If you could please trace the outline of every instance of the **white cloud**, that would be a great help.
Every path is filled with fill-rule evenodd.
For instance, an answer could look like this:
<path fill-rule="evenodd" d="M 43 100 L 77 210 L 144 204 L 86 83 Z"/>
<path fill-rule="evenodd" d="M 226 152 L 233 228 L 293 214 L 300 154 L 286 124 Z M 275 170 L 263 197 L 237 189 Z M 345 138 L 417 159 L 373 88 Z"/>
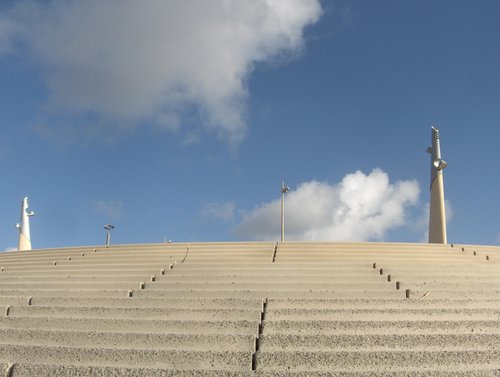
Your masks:
<path fill-rule="evenodd" d="M 3 251 L 6 252 L 11 252 L 18 251 L 18 247 L 8 247 Z"/>
<path fill-rule="evenodd" d="M 75 0 L 38 2 L 34 0 L 21 0 L 0 19 L 0 52 L 11 50 L 13 34 L 20 39 L 44 69 L 51 96 L 51 108 L 62 112 L 86 114 L 126 128 L 144 121 L 151 121 L 161 127 L 175 130 L 179 129 L 179 119 L 195 108 L 204 126 L 235 145 L 243 139 L 246 133 L 245 111 L 247 95 L 247 81 L 256 63 L 269 61 L 284 53 L 293 54 L 302 49 L 304 28 L 318 20 L 322 11 L 319 0 L 169 0 L 153 0 L 146 2 L 130 0 L 81 1 Z"/>
<path fill-rule="evenodd" d="M 123 212 L 123 203 L 118 201 L 98 201 L 94 203 L 94 209 L 98 212 L 103 214 L 110 218 L 115 219 L 119 218 L 122 216 Z"/>
<path fill-rule="evenodd" d="M 346 175 L 340 183 L 334 184 L 312 181 L 303 183 L 286 195 L 285 215 L 286 235 L 287 240 L 311 240 L 356 241 L 381 240 L 388 230 L 407 224 L 405 211 L 408 206 L 416 205 L 419 194 L 419 186 L 415 180 L 390 183 L 388 175 L 380 169 L 374 169 L 368 176 L 359 171 Z M 259 240 L 276 240 L 280 233 L 280 198 L 271 202 L 260 205 L 244 217 L 242 222 L 235 231 L 241 236 Z"/>
<path fill-rule="evenodd" d="M 236 205 L 234 201 L 230 201 L 226 202 L 213 202 L 209 203 L 203 208 L 202 212 L 202 216 L 214 218 L 226 221 L 231 221 L 234 217 L 235 212 L 236 208 Z"/>

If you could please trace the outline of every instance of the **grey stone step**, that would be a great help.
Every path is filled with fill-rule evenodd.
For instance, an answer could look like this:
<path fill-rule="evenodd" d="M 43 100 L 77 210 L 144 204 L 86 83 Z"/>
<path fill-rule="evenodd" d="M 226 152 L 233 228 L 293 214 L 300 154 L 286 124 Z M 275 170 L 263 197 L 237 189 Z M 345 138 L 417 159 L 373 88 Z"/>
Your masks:
<path fill-rule="evenodd" d="M 450 308 L 432 309 L 426 309 L 280 309 L 270 310 L 266 312 L 266 320 L 309 320 L 313 321 L 318 320 L 357 320 L 361 321 L 373 319 L 386 321 L 397 320 L 432 320 L 436 321 L 443 320 L 461 320 L 466 319 L 487 320 L 491 320 L 500 318 L 500 308 L 494 309 L 465 309 Z"/>
<path fill-rule="evenodd" d="M 448 281 L 417 281 L 405 280 L 401 279 L 404 285 L 417 290 L 422 290 L 426 289 L 431 290 L 435 289 L 440 290 L 440 289 L 444 290 L 448 289 L 468 291 L 473 290 L 490 290 L 494 292 L 500 292 L 500 285 L 493 282 L 483 282 L 485 281 L 478 282 L 470 281 L 466 282 Z"/>
<path fill-rule="evenodd" d="M 56 275 L 52 274 L 48 275 L 28 276 L 14 276 L 4 277 L 0 276 L 0 287 L 3 287 L 7 283 L 76 283 L 94 283 L 98 282 L 105 283 L 127 283 L 131 282 L 135 283 L 139 281 L 146 281 L 150 280 L 151 276 L 157 274 L 153 274 L 150 270 L 148 272 L 140 274 L 104 275 L 81 275 L 63 274 Z"/>
<path fill-rule="evenodd" d="M 205 282 L 199 281 L 194 282 L 184 281 L 172 282 L 167 280 L 156 282 L 145 282 L 145 289 L 162 289 L 166 290 L 173 289 L 226 289 L 245 290 L 249 289 L 254 290 L 264 289 L 283 290 L 288 290 L 293 291 L 299 289 L 308 289 L 317 290 L 334 289 L 343 290 L 347 289 L 354 290 L 362 290 L 366 289 L 377 290 L 391 290 L 395 288 L 383 281 L 376 281 L 376 278 L 371 281 L 359 282 L 355 279 L 350 282 L 334 282 L 330 283 L 326 282 L 321 283 L 315 282 L 301 282 L 297 280 L 288 282 L 277 279 L 274 283 L 269 282 L 249 281 L 209 281 Z M 116 286 L 110 285 L 110 289 Z M 73 285 L 68 284 L 70 288 Z"/>
<path fill-rule="evenodd" d="M 60 306 L 83 307 L 89 306 L 114 307 L 170 308 L 191 309 L 199 309 L 203 308 L 210 309 L 227 309 L 231 308 L 260 310 L 263 301 L 259 299 L 219 299 L 197 298 L 179 298 L 166 300 L 158 298 L 87 298 L 65 297 L 33 297 L 31 301 L 31 305 L 36 306 Z M 28 302 L 25 300 L 18 303 L 22 304 Z M 15 303 L 9 304 L 14 305 Z"/>
<path fill-rule="evenodd" d="M 332 309 L 339 308 L 362 309 L 428 309 L 453 308 L 457 309 L 472 308 L 472 309 L 479 308 L 500 309 L 500 299 L 440 299 L 426 298 L 413 300 L 403 299 L 338 299 L 334 300 L 318 299 L 272 299 L 268 301 L 267 310 L 282 309 Z"/>
<path fill-rule="evenodd" d="M 11 306 L 9 312 L 9 316 L 16 317 L 42 317 L 65 318 L 105 318 L 148 319 L 193 320 L 257 320 L 260 316 L 260 310 L 250 309 L 181 309 L 159 308 L 100 307 L 71 307 L 49 306 Z"/>
<path fill-rule="evenodd" d="M 270 285 L 268 289 L 253 289 L 250 287 L 242 290 L 222 289 L 170 289 L 166 290 L 162 289 L 154 289 L 134 290 L 133 297 L 150 298 L 148 297 L 159 298 L 178 298 L 182 297 L 197 298 L 261 298 L 301 298 L 305 299 L 309 298 L 320 299 L 345 298 L 403 298 L 406 292 L 399 290 L 359 290 L 355 289 L 333 290 L 314 290 L 303 286 L 299 289 L 287 290 L 279 290 L 275 289 Z"/>
<path fill-rule="evenodd" d="M 357 334 L 355 335 L 413 334 L 420 335 L 437 334 L 472 334 L 476 333 L 497 334 L 500 328 L 500 319 L 485 320 L 471 319 L 448 320 L 446 319 L 436 320 L 432 319 L 422 320 L 405 320 L 401 319 L 387 320 L 370 319 L 366 320 L 266 320 L 263 322 L 264 334 L 268 335 L 275 334 L 326 335 Z"/>
<path fill-rule="evenodd" d="M 500 349 L 500 328 L 496 334 L 402 334 L 398 335 L 394 334 L 374 335 L 365 334 L 361 335 L 307 335 L 287 334 L 261 335 L 260 340 L 260 349 L 267 352 L 276 351 L 346 351 L 359 350 L 380 351 L 403 350 L 448 350 L 487 350 Z"/>
<path fill-rule="evenodd" d="M 155 270 L 168 267 L 169 262 L 159 263 L 138 263 L 132 262 L 128 264 L 120 263 L 109 263 L 105 264 L 99 263 L 90 263 L 82 264 L 84 263 L 77 264 L 65 261 L 55 261 L 57 265 L 53 265 L 53 261 L 46 264 L 40 265 L 20 266 L 18 265 L 5 267 L 4 271 L 41 271 L 64 270 L 62 271 L 71 270 L 91 270 L 95 271 L 113 268 L 113 269 L 126 270 L 148 269 Z"/>
<path fill-rule="evenodd" d="M 0 344 L 0 351 L 1 359 L 13 362 L 48 363 L 63 363 L 77 366 L 94 365 L 98 366 L 147 367 L 185 369 L 219 369 L 251 371 L 251 352 L 221 351 L 187 351 L 165 350 L 131 349 L 126 349 L 86 347 L 42 346 L 28 345 Z"/>
<path fill-rule="evenodd" d="M 46 346 L 98 347 L 103 348 L 135 348 L 155 350 L 179 350 L 200 351 L 211 350 L 240 351 L 253 352 L 255 335 L 211 334 L 172 334 L 144 333 L 104 332 L 64 330 L 0 329 L 0 343 L 23 345 L 24 344 Z"/>
<path fill-rule="evenodd" d="M 187 271 L 194 270 L 201 271 L 263 271 L 267 270 L 272 271 L 286 271 L 293 274 L 298 271 L 344 271 L 349 270 L 356 271 L 368 269 L 372 269 L 373 262 L 369 260 L 362 262 L 330 263 L 271 263 L 273 262 L 248 264 L 244 263 L 219 263 L 216 261 L 204 263 L 185 263 L 175 267 Z"/>
<path fill-rule="evenodd" d="M 450 287 L 448 290 L 442 289 L 415 289 L 410 285 L 400 284 L 403 290 L 410 288 L 410 297 L 417 300 L 420 299 L 430 298 L 441 299 L 475 299 L 482 300 L 489 299 L 496 300 L 500 299 L 500 289 L 479 289 L 472 287 L 470 289 L 456 290 Z"/>
<path fill-rule="evenodd" d="M 150 332 L 178 334 L 223 334 L 256 335 L 258 332 L 258 321 L 238 320 L 223 321 L 221 320 L 205 321 L 201 320 L 177 320 L 123 319 L 89 318 L 65 318 L 43 317 L 8 317 L 0 316 L 0 328 L 9 329 L 22 329 L 69 330 L 104 331 L 132 333 Z"/>
<path fill-rule="evenodd" d="M 53 278 L 72 276 L 85 278 L 83 277 L 118 276 L 150 275 L 151 274 L 160 274 L 162 269 L 167 273 L 173 271 L 168 269 L 169 265 L 155 268 L 135 268 L 132 266 L 126 269 L 116 268 L 112 268 L 112 266 L 106 269 L 95 270 L 87 269 L 75 269 L 71 268 L 63 269 L 51 269 L 39 270 L 10 272 L 6 270 L 2 273 L 0 273 L 0 278 L 7 280 L 13 278 L 17 278 L 21 279 L 26 277 L 35 279 L 39 277 L 44 278 L 55 277 Z"/>
<path fill-rule="evenodd" d="M 0 307 L 4 306 L 13 305 L 26 305 L 28 301 L 29 297 L 19 296 L 0 296 Z"/>
<path fill-rule="evenodd" d="M 181 268 L 176 268 L 167 271 L 167 275 L 161 277 L 164 279 L 179 279 L 183 278 L 198 279 L 216 279 L 222 277 L 226 277 L 257 278 L 272 279 L 276 277 L 295 279 L 299 276 L 302 278 L 335 278 L 357 276 L 363 277 L 376 275 L 376 273 L 368 268 L 364 268 L 355 270 L 333 269 L 313 269 L 309 270 L 304 268 L 298 269 L 296 268 L 291 270 L 287 269 L 254 269 L 250 268 L 222 269 L 217 267 L 208 269 L 187 269 L 183 267 Z"/>
<path fill-rule="evenodd" d="M 377 275 L 369 274 L 355 276 L 351 275 L 350 276 L 330 275 L 308 276 L 299 275 L 291 276 L 281 276 L 273 274 L 267 274 L 246 276 L 232 275 L 215 275 L 211 276 L 185 275 L 181 276 L 168 273 L 165 275 L 157 276 L 156 280 L 156 284 L 178 284 L 187 283 L 185 284 L 207 283 L 214 284 L 232 282 L 240 284 L 299 284 L 303 283 L 308 284 L 346 284 L 357 283 L 358 285 L 374 283 L 381 284 L 385 283 L 385 279 L 381 278 Z"/>
<path fill-rule="evenodd" d="M 40 297 L 44 297 L 48 296 L 52 297 L 56 296 L 61 297 L 127 297 L 128 291 L 127 289 L 112 290 L 110 289 L 79 289 L 75 290 L 65 289 L 2 289 L 0 286 L 0 296 L 7 296 L 30 297 L 36 296 Z"/>
<path fill-rule="evenodd" d="M 34 282 L 29 283 L 19 282 L 10 283 L 0 282 L 0 290 L 29 290 L 33 289 L 44 290 L 64 289 L 75 290 L 91 290 L 108 289 L 112 290 L 123 289 L 132 289 L 139 286 L 140 279 L 136 279 L 136 281 L 126 281 L 110 282 L 102 281 L 94 282 L 90 281 L 82 282 L 63 281 L 49 282 L 42 282 L 38 283 Z"/>
<path fill-rule="evenodd" d="M 216 376 L 223 377 L 246 377 L 250 376 L 261 377 L 332 377 L 332 372 L 291 372 L 263 371 L 243 372 L 223 370 L 188 370 L 149 368 L 136 368 L 89 366 L 59 365 L 53 364 L 38 364 L 18 363 L 13 366 L 11 377 L 43 377 L 66 376 L 92 377 L 99 376 L 128 377 L 212 377 Z M 343 371 L 335 372 L 335 377 L 491 377 L 496 374 L 493 370 L 483 365 L 473 365 L 451 370 L 433 370 L 421 371 L 407 369 L 399 371 L 383 372 L 369 371 L 357 372 Z"/>
<path fill-rule="evenodd" d="M 281 371 L 291 370 L 302 371 L 328 371 L 334 369 L 360 371 L 391 371 L 391 369 L 418 368 L 424 371 L 429 368 L 456 368 L 465 367 L 471 364 L 480 364 L 495 368 L 500 367 L 500 350 L 474 351 L 434 351 L 358 351 L 307 352 L 303 351 L 291 352 L 282 351 L 264 352 L 259 351 L 257 358 L 257 368 L 262 368 Z"/>

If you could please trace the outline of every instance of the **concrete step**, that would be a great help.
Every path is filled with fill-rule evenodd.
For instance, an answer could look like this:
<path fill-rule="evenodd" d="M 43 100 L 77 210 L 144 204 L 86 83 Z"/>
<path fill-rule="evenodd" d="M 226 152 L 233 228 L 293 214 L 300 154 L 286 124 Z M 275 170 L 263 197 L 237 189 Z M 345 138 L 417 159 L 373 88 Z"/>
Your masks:
<path fill-rule="evenodd" d="M 4 306 L 15 305 L 27 305 L 29 297 L 19 296 L 0 296 L 0 307 Z"/>
<path fill-rule="evenodd" d="M 231 308 L 240 309 L 260 310 L 262 306 L 262 300 L 258 299 L 219 299 L 197 298 L 180 298 L 167 300 L 159 298 L 87 298 L 65 297 L 33 297 L 31 301 L 31 306 L 58 306 L 81 307 L 93 306 L 106 307 L 130 307 L 153 308 L 167 308 L 190 309 L 227 309 Z M 26 304 L 27 300 L 19 300 L 18 305 Z M 14 305 L 17 303 L 12 303 L 8 305 Z"/>
<path fill-rule="evenodd" d="M 46 277 L 59 277 L 76 276 L 84 278 L 84 277 L 114 276 L 131 276 L 140 275 L 161 274 L 162 269 L 166 272 L 171 272 L 174 270 L 168 269 L 169 265 L 156 268 L 136 268 L 132 267 L 125 269 L 112 268 L 111 266 L 107 269 L 94 270 L 77 268 L 59 269 L 50 269 L 26 271 L 19 272 L 7 271 L 0 273 L 0 278 L 8 280 L 12 278 L 17 278 L 21 279 L 27 277 L 32 277 L 35 279 L 38 277 L 48 278 Z"/>
<path fill-rule="evenodd" d="M 122 289 L 131 289 L 139 287 L 140 279 L 136 279 L 135 281 L 117 281 L 113 282 L 99 281 L 95 282 L 89 281 L 82 281 L 78 282 L 68 281 L 43 282 L 37 283 L 33 282 L 29 283 L 21 282 L 8 283 L 4 282 L 0 282 L 0 290 L 32 290 L 36 289 L 41 290 L 51 290 L 65 288 L 63 289 L 76 290 L 90 290 L 109 289 L 113 290 Z"/>
<path fill-rule="evenodd" d="M 404 262 L 407 266 L 420 263 L 424 264 L 450 262 L 454 264 L 461 265 L 469 264 L 474 261 L 473 256 L 469 255 L 454 254 L 446 255 L 432 255 L 430 254 L 424 255 L 384 254 L 375 255 L 371 253 L 361 254 L 351 254 L 337 255 L 328 253 L 322 254 L 313 254 L 309 253 L 295 254 L 290 254 L 276 253 L 275 263 L 286 262 L 290 263 L 294 262 L 298 263 L 303 262 L 317 263 L 326 262 L 332 263 L 345 262 L 368 261 L 373 260 L 377 262 L 394 263 L 400 263 Z"/>
<path fill-rule="evenodd" d="M 236 271 L 260 271 L 264 270 L 277 271 L 287 271 L 290 275 L 297 271 L 343 271 L 350 270 L 355 271 L 360 270 L 371 269 L 373 262 L 371 261 L 357 262 L 333 263 L 274 263 L 270 262 L 266 263 L 255 263 L 251 264 L 230 262 L 226 263 L 219 263 L 215 261 L 211 263 L 185 263 L 174 267 L 187 271 L 193 270 L 202 271 Z"/>
<path fill-rule="evenodd" d="M 257 298 L 261 299 L 268 298 L 287 298 L 318 299 L 363 298 L 405 298 L 405 292 L 400 290 L 359 290 L 355 289 L 315 290 L 303 286 L 299 289 L 283 290 L 277 290 L 270 285 L 268 289 L 254 289 L 251 287 L 242 290 L 224 289 L 155 289 L 133 290 L 133 296 L 143 298 L 179 298 L 183 297 L 192 298 Z"/>
<path fill-rule="evenodd" d="M 55 297 L 53 296 L 62 297 L 127 297 L 128 293 L 127 289 L 112 290 L 110 289 L 80 289 L 76 290 L 64 289 L 2 289 L 0 286 L 0 296 L 7 296 L 30 297 L 36 296 L 39 297 Z"/>
<path fill-rule="evenodd" d="M 354 281 L 360 283 L 369 283 L 378 282 L 383 283 L 384 279 L 370 272 L 356 276 L 350 275 L 337 275 L 333 274 L 327 275 L 311 275 L 307 276 L 299 275 L 292 276 L 288 275 L 260 274 L 240 276 L 235 274 L 231 275 L 206 275 L 186 274 L 182 275 L 169 273 L 161 276 L 157 276 L 156 283 L 173 284 L 189 283 L 192 284 L 202 282 L 207 282 L 211 284 L 218 283 L 236 282 L 240 284 L 246 284 L 257 283 L 261 284 L 298 282 L 302 283 L 327 284 L 344 284 L 347 282 Z"/>
<path fill-rule="evenodd" d="M 257 357 L 257 368 L 282 371 L 292 370 L 299 371 L 329 371 L 334 370 L 371 371 L 375 370 L 389 372 L 394 369 L 401 371 L 408 368 L 417 368 L 423 371 L 432 368 L 459 368 L 474 364 L 487 365 L 493 369 L 500 367 L 500 350 L 472 351 L 433 351 L 343 351 L 321 352 L 317 351 L 311 352 L 301 351 L 293 352 L 281 351 L 266 352 L 259 351 Z"/>
<path fill-rule="evenodd" d="M 479 289 L 472 287 L 470 289 L 456 290 L 453 288 L 449 288 L 448 290 L 431 288 L 425 289 L 413 289 L 411 285 L 406 286 L 405 284 L 401 284 L 402 289 L 410 288 L 410 297 L 414 299 L 434 298 L 435 299 L 473 299 L 482 300 L 489 299 L 496 300 L 500 299 L 500 290 L 483 289 Z"/>
<path fill-rule="evenodd" d="M 3 287 L 7 283 L 64 283 L 94 283 L 98 282 L 105 283 L 126 283 L 133 282 L 134 284 L 139 281 L 146 281 L 150 280 L 152 275 L 157 276 L 149 271 L 146 273 L 139 274 L 105 275 L 70 275 L 72 274 L 56 275 L 26 276 L 14 276 L 4 277 L 0 276 L 0 287 Z"/>
<path fill-rule="evenodd" d="M 378 271 L 371 270 L 366 267 L 354 270 L 334 269 L 329 268 L 319 269 L 308 269 L 295 267 L 290 269 L 274 268 L 267 268 L 263 269 L 257 268 L 242 268 L 222 269 L 216 266 L 211 268 L 199 269 L 187 269 L 183 267 L 181 268 L 175 268 L 168 270 L 166 275 L 161 279 L 179 279 L 184 278 L 204 280 L 207 279 L 216 279 L 222 277 L 261 278 L 268 279 L 272 279 L 276 277 L 295 279 L 299 276 L 302 278 L 312 278 L 316 277 L 327 278 L 335 278 L 357 276 L 364 277 L 377 275 Z"/>
<path fill-rule="evenodd" d="M 42 317 L 65 318 L 98 318 L 148 319 L 193 320 L 257 320 L 260 316 L 260 310 L 250 309 L 182 309 L 160 308 L 106 307 L 72 307 L 50 306 L 11 306 L 9 312 L 9 316 L 14 317 Z"/>
<path fill-rule="evenodd" d="M 438 320 L 430 319 L 420 320 L 416 319 L 410 320 L 399 319 L 389 320 L 367 319 L 369 320 L 308 320 L 268 320 L 267 315 L 263 325 L 265 335 L 278 334 L 325 335 L 340 335 L 344 334 L 359 335 L 383 335 L 390 334 L 399 335 L 403 334 L 430 335 L 438 333 L 441 334 L 472 334 L 476 333 L 497 334 L 500 328 L 500 319 L 483 320 L 475 319 L 466 319 L 452 320 L 442 319 Z"/>
<path fill-rule="evenodd" d="M 243 372 L 224 370 L 186 370 L 155 368 L 150 367 L 142 368 L 109 367 L 99 366 L 83 366 L 67 365 L 18 363 L 13 366 L 11 377 L 43 377 L 66 376 L 92 377 L 97 376 L 130 377 L 202 377 L 247 377 L 251 375 L 257 377 L 325 377 L 333 375 L 327 372 L 293 372 L 263 371 Z M 492 377 L 496 373 L 485 365 L 471 365 L 450 370 L 438 370 L 434 369 L 423 371 L 405 369 L 403 370 L 387 372 L 365 371 L 360 372 L 344 371 L 335 372 L 335 377 L 451 377 Z M 3 366 L 0 362 L 0 372 Z M 8 364 L 4 364 L 4 371 Z"/>
<path fill-rule="evenodd" d="M 56 261 L 56 266 L 52 262 L 42 265 L 19 266 L 17 265 L 5 267 L 4 271 L 18 271 L 22 272 L 35 271 L 68 270 L 93 270 L 93 271 L 106 269 L 131 270 L 143 269 L 146 270 L 157 270 L 161 268 L 167 268 L 169 264 L 168 261 L 161 263 L 150 263 L 146 262 L 140 263 L 131 262 L 130 264 L 111 262 L 106 264 L 82 263 L 77 264 L 65 261 Z"/>
<path fill-rule="evenodd" d="M 159 320 L 141 319 L 117 319 L 95 318 L 66 318 L 44 317 L 8 317 L 0 316 L 0 328 L 9 329 L 29 329 L 62 330 L 107 331 L 114 332 L 135 333 L 152 332 L 160 334 L 221 334 L 250 335 L 255 336 L 258 332 L 258 321 L 254 320 L 250 321 L 246 320 L 212 320 L 208 321 L 200 320 L 173 320 L 163 319 Z"/>
<path fill-rule="evenodd" d="M 155 350 L 176 350 L 203 351 L 208 350 L 253 352 L 255 335 L 209 334 L 169 334 L 147 333 L 101 332 L 89 331 L 60 330 L 0 329 L 0 343 L 22 345 L 26 344 L 44 346 L 96 347 L 103 348 L 135 348 Z"/>
<path fill-rule="evenodd" d="M 209 281 L 205 282 L 199 281 L 194 282 L 184 281 L 172 282 L 168 280 L 157 282 L 145 282 L 145 289 L 162 289 L 166 290 L 173 289 L 198 289 L 202 288 L 209 289 L 225 289 L 229 288 L 237 290 L 248 290 L 246 289 L 256 290 L 263 289 L 288 290 L 292 291 L 305 288 L 315 290 L 335 289 L 342 290 L 346 289 L 357 290 L 369 289 L 382 291 L 395 289 L 390 285 L 383 281 L 378 281 L 374 279 L 371 281 L 359 282 L 355 279 L 349 282 L 334 282 L 330 283 L 326 282 L 319 283 L 315 282 L 301 282 L 299 278 L 295 280 L 287 281 L 278 280 L 273 283 L 269 282 L 249 281 Z M 108 288 L 119 288 L 119 285 L 108 284 Z M 67 285 L 71 288 L 73 285 L 69 282 Z M 5 288 L 9 288 L 8 283 Z M 76 289 L 77 284 L 74 284 Z M 21 286 L 24 284 L 18 284 Z"/>
<path fill-rule="evenodd" d="M 434 289 L 439 290 L 444 290 L 451 289 L 459 291 L 461 290 L 465 291 L 476 290 L 490 290 L 493 292 L 500 292 L 500 285 L 493 282 L 477 281 L 460 282 L 446 281 L 419 281 L 403 280 L 402 278 L 402 282 L 404 285 L 416 290 L 425 290 L 423 289 L 432 290 Z"/>
<path fill-rule="evenodd" d="M 146 349 L 126 349 L 87 347 L 41 346 L 32 345 L 0 344 L 0 351 L 1 359 L 13 362 L 48 363 L 58 363 L 79 366 L 91 365 L 102 366 L 171 368 L 188 370 L 197 369 L 215 369 L 251 371 L 251 352 L 205 350 L 207 351 L 152 350 Z"/>
<path fill-rule="evenodd" d="M 496 334 L 431 334 L 423 335 L 407 334 L 351 335 L 316 335 L 278 334 L 268 335 L 264 334 L 260 338 L 260 349 L 267 352 L 276 351 L 343 351 L 364 350 L 375 351 L 408 350 L 433 350 L 437 351 L 444 350 L 489 350 L 500 349 L 500 328 Z"/>
<path fill-rule="evenodd" d="M 500 318 L 500 308 L 492 309 L 451 309 L 447 308 L 437 309 L 432 309 L 427 309 L 282 309 L 268 310 L 266 313 L 266 320 L 309 320 L 313 321 L 324 320 L 355 320 L 364 321 L 372 319 L 383 321 L 406 320 L 432 320 L 436 321 L 443 320 L 462 320 L 466 319 L 485 320 L 492 320 Z"/>
<path fill-rule="evenodd" d="M 312 299 L 272 299 L 268 301 L 267 310 L 284 309 L 333 309 L 337 308 L 348 309 L 442 309 L 446 308 L 461 309 L 474 309 L 478 308 L 483 309 L 500 309 L 500 299 L 437 299 L 427 298 L 414 300 L 402 299 L 340 299 L 334 300 Z"/>

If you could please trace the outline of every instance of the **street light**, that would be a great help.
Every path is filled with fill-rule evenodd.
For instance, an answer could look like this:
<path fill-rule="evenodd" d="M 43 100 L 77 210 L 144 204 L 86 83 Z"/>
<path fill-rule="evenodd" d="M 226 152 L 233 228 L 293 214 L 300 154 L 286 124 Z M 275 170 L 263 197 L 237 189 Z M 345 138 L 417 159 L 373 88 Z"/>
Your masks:
<path fill-rule="evenodd" d="M 106 224 L 104 227 L 104 228 L 106 231 L 106 237 L 105 246 L 108 247 L 110 243 L 110 233 L 115 227 L 115 226 L 110 224 Z"/>
<path fill-rule="evenodd" d="M 286 192 L 287 194 L 290 190 L 290 189 L 287 185 L 286 187 L 284 183 L 282 180 L 281 191 L 281 242 L 284 242 L 285 235 L 284 234 L 284 198 Z"/>

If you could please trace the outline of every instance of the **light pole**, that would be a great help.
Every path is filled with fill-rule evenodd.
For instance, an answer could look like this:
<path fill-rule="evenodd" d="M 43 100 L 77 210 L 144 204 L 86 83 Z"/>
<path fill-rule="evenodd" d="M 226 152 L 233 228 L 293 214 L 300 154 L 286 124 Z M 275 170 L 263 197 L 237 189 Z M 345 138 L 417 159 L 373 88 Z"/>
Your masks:
<path fill-rule="evenodd" d="M 30 237 L 30 227 L 29 218 L 36 214 L 32 211 L 28 211 L 28 197 L 25 197 L 22 202 L 21 216 L 20 220 L 21 222 L 16 224 L 16 228 L 19 230 L 18 251 L 30 250 L 32 249 Z"/>
<path fill-rule="evenodd" d="M 435 243 L 446 244 L 447 242 L 445 203 L 444 194 L 443 171 L 447 166 L 447 163 L 441 159 L 440 143 L 439 136 L 439 130 L 433 126 L 431 127 L 432 135 L 432 146 L 427 149 L 427 151 L 431 156 L 431 171 L 430 194 L 429 228 L 429 243 Z"/>
<path fill-rule="evenodd" d="M 290 190 L 290 189 L 287 185 L 286 187 L 284 183 L 282 180 L 281 191 L 281 242 L 284 242 L 285 237 L 284 232 L 284 198 L 286 192 L 287 194 Z"/>
<path fill-rule="evenodd" d="M 115 227 L 115 226 L 110 224 L 106 224 L 104 227 L 104 228 L 106 231 L 106 237 L 105 246 L 108 247 L 110 243 L 110 233 Z"/>

